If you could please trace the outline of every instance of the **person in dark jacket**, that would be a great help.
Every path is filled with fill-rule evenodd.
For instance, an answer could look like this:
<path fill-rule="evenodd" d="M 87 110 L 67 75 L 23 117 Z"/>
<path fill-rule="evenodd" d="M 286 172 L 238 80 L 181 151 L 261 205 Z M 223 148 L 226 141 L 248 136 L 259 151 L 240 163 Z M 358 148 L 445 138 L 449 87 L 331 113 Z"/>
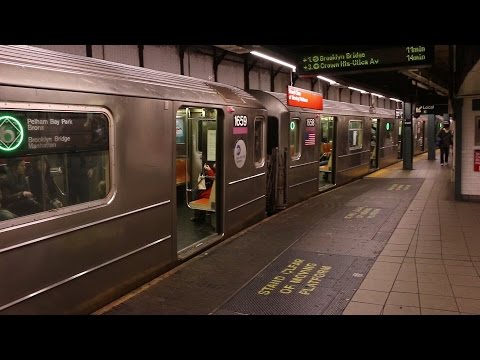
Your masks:
<path fill-rule="evenodd" d="M 448 163 L 448 159 L 450 150 L 450 146 L 453 145 L 453 134 L 451 130 L 450 129 L 450 125 L 451 124 L 448 123 L 444 124 L 443 128 L 438 131 L 437 137 L 439 144 L 440 152 L 440 165 L 443 166 Z"/>
<path fill-rule="evenodd" d="M 16 217 L 17 216 L 8 210 L 3 208 L 2 207 L 2 203 L 3 195 L 2 197 L 2 192 L 0 189 L 0 221 L 12 219 Z M 0 177 L 4 175 L 5 174 L 0 174 Z"/>
<path fill-rule="evenodd" d="M 32 172 L 29 179 L 30 188 L 35 198 L 42 206 L 44 210 L 49 210 L 62 207 L 62 203 L 58 199 L 58 192 L 52 176 L 50 172 L 50 166 L 47 160 L 43 161 L 41 158 L 37 158 L 32 161 Z"/>
<path fill-rule="evenodd" d="M 36 213 L 42 211 L 42 207 L 40 205 L 34 198 L 29 186 L 28 180 L 26 176 L 26 164 L 24 160 L 20 158 L 12 158 L 7 161 L 8 169 L 7 174 L 0 177 L 0 191 L 2 191 L 3 198 L 2 203 L 5 207 L 5 208 L 18 216 L 22 216 Z"/>

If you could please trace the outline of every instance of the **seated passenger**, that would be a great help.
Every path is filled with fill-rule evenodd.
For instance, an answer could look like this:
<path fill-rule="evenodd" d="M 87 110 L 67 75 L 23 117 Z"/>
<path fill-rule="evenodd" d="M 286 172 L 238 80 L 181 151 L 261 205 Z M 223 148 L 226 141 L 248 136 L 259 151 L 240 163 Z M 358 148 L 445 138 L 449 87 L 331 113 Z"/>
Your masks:
<path fill-rule="evenodd" d="M 7 161 L 8 169 L 6 175 L 0 176 L 0 190 L 3 194 L 3 202 L 6 209 L 19 216 L 28 215 L 42 211 L 42 208 L 39 203 L 34 200 L 32 192 L 30 190 L 27 178 L 25 175 L 26 169 L 25 161 L 19 158 L 12 158 Z"/>
<path fill-rule="evenodd" d="M 205 181 L 206 189 L 204 190 L 200 190 L 197 196 L 197 199 L 206 198 L 207 200 L 210 196 L 212 185 L 215 178 L 216 172 L 216 167 L 215 163 L 214 163 L 211 168 L 207 163 L 205 163 L 203 172 L 205 177 Z"/>
<path fill-rule="evenodd" d="M 2 193 L 0 190 L 0 221 L 12 219 L 16 217 L 17 216 L 8 210 L 3 208 L 2 205 Z"/>
<path fill-rule="evenodd" d="M 41 158 L 37 158 L 33 161 L 32 172 L 29 179 L 30 188 L 35 198 L 42 206 L 45 210 L 49 210 L 62 207 L 63 205 L 58 199 L 58 191 L 50 171 L 50 165 L 47 160 L 43 161 Z"/>
<path fill-rule="evenodd" d="M 216 167 L 215 163 L 211 166 L 205 163 L 203 169 L 203 176 L 205 176 L 205 184 L 206 190 L 197 190 L 197 194 L 196 199 L 208 199 L 210 198 L 213 182 L 215 179 L 216 171 Z M 194 217 L 190 219 L 197 222 L 203 222 L 206 217 L 206 211 L 194 209 Z"/>

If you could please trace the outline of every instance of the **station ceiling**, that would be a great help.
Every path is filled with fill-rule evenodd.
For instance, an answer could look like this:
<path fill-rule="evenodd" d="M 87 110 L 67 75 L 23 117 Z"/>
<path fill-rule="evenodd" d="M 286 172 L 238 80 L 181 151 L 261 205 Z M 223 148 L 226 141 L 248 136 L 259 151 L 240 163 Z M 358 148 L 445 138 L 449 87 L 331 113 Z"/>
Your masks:
<path fill-rule="evenodd" d="M 386 71 L 364 72 L 340 75 L 330 74 L 321 74 L 338 82 L 390 97 L 398 98 L 404 101 L 410 101 L 420 104 L 446 104 L 448 100 L 449 76 L 449 45 L 434 45 L 434 61 L 432 66 L 417 68 L 396 68 Z M 356 51 L 374 49 L 387 49 L 393 46 L 357 45 L 326 46 L 308 45 L 256 45 L 257 51 L 265 51 L 273 56 L 278 55 L 282 60 L 295 64 L 297 58 L 303 55 L 321 52 L 333 52 Z"/>

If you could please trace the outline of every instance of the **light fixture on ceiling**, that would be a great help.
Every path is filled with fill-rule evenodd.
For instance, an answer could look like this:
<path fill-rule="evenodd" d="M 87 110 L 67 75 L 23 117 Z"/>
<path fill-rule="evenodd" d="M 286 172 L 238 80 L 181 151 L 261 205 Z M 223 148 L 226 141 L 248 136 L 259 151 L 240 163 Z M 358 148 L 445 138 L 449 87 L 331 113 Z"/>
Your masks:
<path fill-rule="evenodd" d="M 371 95 L 376 96 L 380 98 L 384 98 L 386 97 L 380 94 L 377 94 L 372 92 Z"/>
<path fill-rule="evenodd" d="M 335 81 L 325 77 L 318 75 L 317 78 L 324 81 L 329 82 L 330 85 L 341 85 Z"/>
<path fill-rule="evenodd" d="M 349 89 L 355 90 L 361 92 L 363 94 L 365 94 L 369 92 L 361 89 L 359 89 L 354 87 L 348 86 Z"/>
<path fill-rule="evenodd" d="M 273 57 L 262 53 L 257 51 L 251 51 L 250 53 L 254 55 L 279 64 L 287 67 L 291 68 L 293 72 L 296 72 L 296 66 L 293 65 L 286 62 Z"/>
<path fill-rule="evenodd" d="M 423 84 L 417 81 L 413 80 L 412 79 L 412 84 L 418 87 L 428 91 L 430 88 Z"/>
<path fill-rule="evenodd" d="M 249 53 L 250 51 L 250 50 L 241 46 L 237 45 L 213 45 L 215 46 L 222 49 L 238 54 L 242 54 Z"/>
<path fill-rule="evenodd" d="M 401 102 L 403 101 L 395 98 L 390 97 L 389 99 L 393 101 L 400 102 Z"/>

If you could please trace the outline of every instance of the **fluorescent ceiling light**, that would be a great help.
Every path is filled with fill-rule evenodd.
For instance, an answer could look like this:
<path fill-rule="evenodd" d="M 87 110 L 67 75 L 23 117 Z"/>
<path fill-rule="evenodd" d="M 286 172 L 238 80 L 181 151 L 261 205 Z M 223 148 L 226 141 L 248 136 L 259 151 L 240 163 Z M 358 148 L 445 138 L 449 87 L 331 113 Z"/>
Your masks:
<path fill-rule="evenodd" d="M 385 96 L 378 94 L 372 92 L 371 95 L 376 96 L 380 98 L 384 98 Z"/>
<path fill-rule="evenodd" d="M 329 82 L 330 85 L 341 85 L 335 81 L 325 77 L 321 76 L 317 76 L 318 79 L 323 80 Z"/>
<path fill-rule="evenodd" d="M 270 56 L 259 52 L 257 51 L 251 51 L 250 53 L 252 54 L 260 57 L 271 61 L 282 65 L 290 68 L 294 71 L 292 72 L 296 72 L 296 66 Z"/>
<path fill-rule="evenodd" d="M 393 101 L 399 102 L 403 102 L 401 100 L 394 98 L 390 98 L 392 97 L 388 98 Z"/>
<path fill-rule="evenodd" d="M 363 94 L 368 93 L 367 91 L 353 87 L 348 86 L 349 89 L 355 90 L 361 92 Z"/>
<path fill-rule="evenodd" d="M 430 88 L 425 85 L 417 81 L 413 80 L 412 79 L 412 84 L 417 86 L 417 87 L 421 88 L 425 90 L 430 90 L 428 89 Z"/>

